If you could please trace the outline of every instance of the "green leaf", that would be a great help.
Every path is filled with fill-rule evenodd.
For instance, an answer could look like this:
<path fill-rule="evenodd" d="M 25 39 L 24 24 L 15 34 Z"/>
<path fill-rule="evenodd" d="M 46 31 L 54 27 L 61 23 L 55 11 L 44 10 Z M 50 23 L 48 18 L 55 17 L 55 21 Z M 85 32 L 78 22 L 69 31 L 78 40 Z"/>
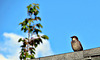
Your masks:
<path fill-rule="evenodd" d="M 38 8 L 36 9 L 40 9 L 39 6 L 35 6 Z"/>
<path fill-rule="evenodd" d="M 27 39 L 28 41 L 28 38 L 24 38 Z"/>
<path fill-rule="evenodd" d="M 24 25 L 23 28 L 24 29 L 27 27 Z"/>
<path fill-rule="evenodd" d="M 29 28 L 32 28 L 32 26 L 29 26 Z"/>
<path fill-rule="evenodd" d="M 27 28 L 25 28 L 24 31 L 25 33 L 27 30 Z"/>
<path fill-rule="evenodd" d="M 37 44 L 34 44 L 35 48 L 37 47 Z"/>
<path fill-rule="evenodd" d="M 31 24 L 31 20 L 29 20 L 28 23 Z"/>
<path fill-rule="evenodd" d="M 19 22 L 19 25 L 23 23 L 22 21 L 20 24 Z"/>
<path fill-rule="evenodd" d="M 46 35 L 40 36 L 44 39 L 48 39 L 50 38 Z"/>
<path fill-rule="evenodd" d="M 21 26 L 25 25 L 26 24 L 22 23 Z"/>
<path fill-rule="evenodd" d="M 26 56 L 22 57 L 25 59 L 23 60 L 26 60 Z"/>
<path fill-rule="evenodd" d="M 31 58 L 31 55 L 28 55 L 28 58 Z"/>
<path fill-rule="evenodd" d="M 39 29 L 37 29 L 39 30 L 37 31 L 42 33 L 43 32 Z"/>
<path fill-rule="evenodd" d="M 22 60 L 22 55 L 20 55 L 20 60 Z"/>
<path fill-rule="evenodd" d="M 34 9 L 31 11 L 34 12 L 36 10 Z"/>
<path fill-rule="evenodd" d="M 35 50 L 35 48 L 31 48 L 34 50 Z"/>
<path fill-rule="evenodd" d="M 42 29 L 43 27 L 40 23 L 35 25 L 39 28 L 41 27 Z"/>
<path fill-rule="evenodd" d="M 36 12 L 37 11 L 36 6 L 33 6 L 33 8 Z"/>
<path fill-rule="evenodd" d="M 39 44 L 41 43 L 39 42 L 43 43 L 41 38 L 36 38 L 38 39 L 35 39 L 38 45 Z"/>
<path fill-rule="evenodd" d="M 30 7 L 28 5 L 27 8 L 29 12 Z"/>
<path fill-rule="evenodd" d="M 29 11 L 32 6 L 32 5 L 31 3 L 28 7 L 27 5 L 28 11 Z"/>
<path fill-rule="evenodd" d="M 22 38 L 21 38 L 17 41 L 20 42 L 22 41 Z"/>
<path fill-rule="evenodd" d="M 23 59 L 24 57 L 24 51 L 22 49 L 21 56 Z"/>
<path fill-rule="evenodd" d="M 30 52 L 31 54 L 35 54 L 35 51 L 31 48 L 30 47 Z"/>
<path fill-rule="evenodd" d="M 39 11 L 37 10 L 38 11 L 34 12 L 34 15 L 38 15 Z"/>
<path fill-rule="evenodd" d="M 35 58 L 33 53 L 32 55 L 31 53 L 31 59 L 34 59 Z"/>
<path fill-rule="evenodd" d="M 32 4 L 30 4 L 29 6 L 31 9 L 32 5 Z"/>
<path fill-rule="evenodd" d="M 29 32 L 32 32 L 33 30 L 33 26 L 30 25 L 29 28 Z"/>
<path fill-rule="evenodd" d="M 32 32 L 38 34 L 38 32 L 42 32 L 41 33 L 43 32 L 39 29 L 36 29 Z"/>
<path fill-rule="evenodd" d="M 35 50 L 35 48 L 33 47 L 28 48 L 31 50 Z"/>
<path fill-rule="evenodd" d="M 26 58 L 28 58 L 28 54 L 29 55 L 27 51 L 26 53 Z"/>
<path fill-rule="evenodd" d="M 22 26 L 21 30 L 22 32 L 23 28 Z"/>
<path fill-rule="evenodd" d="M 34 2 L 33 5 L 36 5 Z"/>
<path fill-rule="evenodd" d="M 27 45 L 22 45 L 19 47 L 25 47 Z"/>
<path fill-rule="evenodd" d="M 27 19 L 32 22 L 34 19 L 32 18 Z"/>
<path fill-rule="evenodd" d="M 27 25 L 28 21 L 28 19 L 25 19 L 25 25 Z"/>
<path fill-rule="evenodd" d="M 35 55 L 35 51 L 31 50 L 33 54 L 34 53 Z"/>
<path fill-rule="evenodd" d="M 43 43 L 41 38 L 39 38 L 39 42 Z"/>
<path fill-rule="evenodd" d="M 39 37 L 41 36 L 37 34 L 37 37 Z"/>
<path fill-rule="evenodd" d="M 41 18 L 40 17 L 36 17 L 40 20 L 41 22 Z"/>
<path fill-rule="evenodd" d="M 30 8 L 30 12 L 33 13 L 33 8 Z"/>
<path fill-rule="evenodd" d="M 36 44 L 40 44 L 40 41 L 42 44 L 42 39 L 41 38 L 37 38 L 35 39 L 34 40 L 35 45 Z"/>
<path fill-rule="evenodd" d="M 40 5 L 38 4 L 37 4 L 35 5 Z"/>

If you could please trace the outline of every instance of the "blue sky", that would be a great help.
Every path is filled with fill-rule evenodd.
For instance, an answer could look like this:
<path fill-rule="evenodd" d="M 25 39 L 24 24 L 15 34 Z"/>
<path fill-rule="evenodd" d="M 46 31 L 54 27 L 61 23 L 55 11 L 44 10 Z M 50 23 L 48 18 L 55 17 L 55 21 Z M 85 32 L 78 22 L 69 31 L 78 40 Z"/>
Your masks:
<path fill-rule="evenodd" d="M 100 0 L 48 0 L 50 1 L 46 0 L 0 0 L 0 49 L 1 49 L 0 53 L 3 57 L 7 59 L 8 57 L 9 56 L 14 54 L 12 53 L 11 53 L 3 51 L 9 49 L 7 48 L 12 46 L 5 47 L 8 46 L 6 42 L 13 41 L 10 39 L 14 39 L 12 37 L 12 35 L 17 36 L 17 37 L 22 36 L 24 37 L 25 35 L 22 31 L 21 33 L 20 26 L 18 24 L 24 20 L 24 19 L 28 17 L 27 12 L 27 8 L 26 8 L 29 4 L 34 3 L 39 3 L 40 5 L 40 11 L 39 15 L 42 19 L 41 24 L 43 25 L 43 29 L 42 30 L 43 34 L 45 34 L 49 36 L 48 46 L 49 46 L 52 55 L 55 54 L 59 54 L 64 53 L 73 52 L 70 42 L 71 42 L 71 38 L 70 37 L 74 35 L 78 36 L 83 46 L 84 50 L 87 49 L 93 48 L 100 47 Z M 44 55 L 40 55 L 42 56 L 46 56 L 45 53 Z M 4 47 L 6 48 L 4 50 L 3 47 Z M 50 53 L 46 54 L 49 55 L 49 54 Z M 41 53 L 40 51 L 39 53 Z M 38 57 L 40 57 L 39 55 Z"/>

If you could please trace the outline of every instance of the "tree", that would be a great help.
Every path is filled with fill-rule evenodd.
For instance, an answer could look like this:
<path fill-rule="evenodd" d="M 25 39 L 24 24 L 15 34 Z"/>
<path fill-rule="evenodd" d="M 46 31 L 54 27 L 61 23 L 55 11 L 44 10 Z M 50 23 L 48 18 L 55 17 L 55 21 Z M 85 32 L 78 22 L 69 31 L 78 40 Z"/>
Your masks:
<path fill-rule="evenodd" d="M 26 18 L 24 21 L 19 23 L 20 26 L 21 24 L 21 31 L 24 31 L 25 34 L 27 32 L 28 33 L 28 37 L 24 38 L 20 38 L 18 41 L 18 42 L 22 42 L 22 45 L 19 47 L 21 47 L 20 56 L 20 60 L 34 59 L 35 57 L 34 58 L 35 53 L 35 49 L 40 43 L 44 43 L 42 41 L 42 39 L 44 39 L 48 40 L 50 38 L 46 35 L 42 35 L 42 36 L 38 34 L 43 32 L 39 29 L 43 28 L 43 26 L 41 25 L 42 24 L 37 22 L 42 20 L 41 19 L 38 15 L 39 11 L 40 7 L 39 9 L 39 4 L 32 3 L 34 4 L 29 4 L 31 5 L 27 6 L 27 10 L 28 14 L 30 17 L 31 18 Z M 32 37 L 32 35 L 36 35 L 37 37 L 38 38 Z"/>

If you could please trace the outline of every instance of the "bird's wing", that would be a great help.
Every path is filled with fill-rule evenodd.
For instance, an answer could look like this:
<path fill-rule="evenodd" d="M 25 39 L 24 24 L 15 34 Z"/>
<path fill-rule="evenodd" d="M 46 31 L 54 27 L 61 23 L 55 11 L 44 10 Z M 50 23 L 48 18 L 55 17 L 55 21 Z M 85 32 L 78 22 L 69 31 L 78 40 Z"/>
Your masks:
<path fill-rule="evenodd" d="M 71 44 L 73 50 L 74 50 L 73 47 L 72 43 L 73 44 L 71 40 Z"/>
<path fill-rule="evenodd" d="M 81 45 L 81 50 L 83 50 L 83 48 L 79 40 L 80 47 Z"/>

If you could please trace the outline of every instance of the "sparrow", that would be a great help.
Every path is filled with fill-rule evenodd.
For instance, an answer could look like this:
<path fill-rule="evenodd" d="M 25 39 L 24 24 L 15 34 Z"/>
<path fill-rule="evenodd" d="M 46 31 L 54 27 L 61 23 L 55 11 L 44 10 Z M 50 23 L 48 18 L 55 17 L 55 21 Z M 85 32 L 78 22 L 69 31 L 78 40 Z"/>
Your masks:
<path fill-rule="evenodd" d="M 71 37 L 72 39 L 71 43 L 72 49 L 75 51 L 73 52 L 78 51 L 82 51 L 83 49 L 82 45 L 81 45 L 80 41 L 79 41 L 77 36 L 73 36 Z"/>

